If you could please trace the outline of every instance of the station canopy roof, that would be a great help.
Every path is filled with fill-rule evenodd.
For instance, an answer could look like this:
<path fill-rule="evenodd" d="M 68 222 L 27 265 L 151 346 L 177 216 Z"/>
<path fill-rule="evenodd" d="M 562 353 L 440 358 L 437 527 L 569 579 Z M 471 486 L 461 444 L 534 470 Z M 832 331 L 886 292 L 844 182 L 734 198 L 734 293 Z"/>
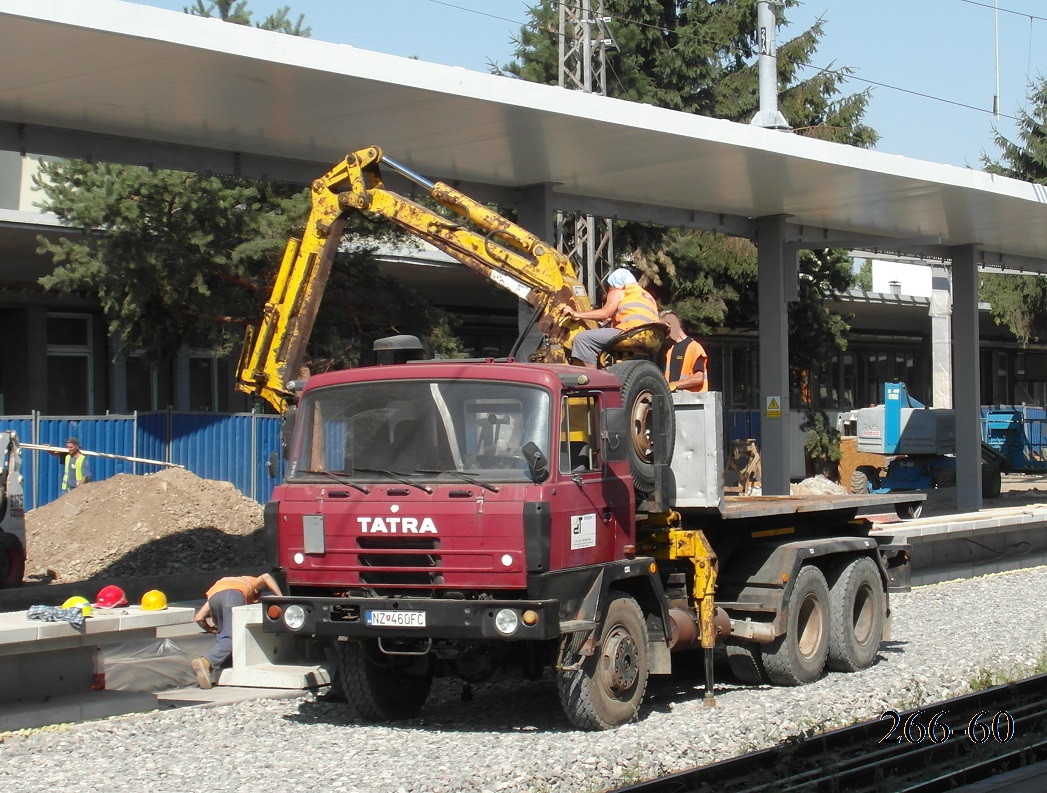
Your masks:
<path fill-rule="evenodd" d="M 353 150 L 379 144 L 390 157 L 424 175 L 480 191 L 476 198 L 516 196 L 521 188 L 548 185 L 555 208 L 752 235 L 752 218 L 785 215 L 788 241 L 809 247 L 841 247 L 947 256 L 949 246 L 977 245 L 982 265 L 1047 271 L 1047 188 L 958 167 L 921 161 L 653 107 L 220 22 L 113 0 L 0 0 L 0 148 L 37 154 L 91 158 L 308 182 Z"/>

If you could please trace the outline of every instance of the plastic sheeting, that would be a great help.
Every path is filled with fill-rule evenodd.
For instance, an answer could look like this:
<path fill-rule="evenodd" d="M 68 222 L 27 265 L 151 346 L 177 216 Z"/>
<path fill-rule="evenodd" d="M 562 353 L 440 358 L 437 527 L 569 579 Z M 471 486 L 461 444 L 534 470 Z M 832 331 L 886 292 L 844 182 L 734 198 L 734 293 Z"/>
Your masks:
<path fill-rule="evenodd" d="M 196 678 L 191 666 L 192 657 L 171 639 L 157 639 L 145 645 L 140 642 L 131 642 L 105 648 L 106 689 L 139 692 L 155 692 L 185 687 L 196 684 Z"/>

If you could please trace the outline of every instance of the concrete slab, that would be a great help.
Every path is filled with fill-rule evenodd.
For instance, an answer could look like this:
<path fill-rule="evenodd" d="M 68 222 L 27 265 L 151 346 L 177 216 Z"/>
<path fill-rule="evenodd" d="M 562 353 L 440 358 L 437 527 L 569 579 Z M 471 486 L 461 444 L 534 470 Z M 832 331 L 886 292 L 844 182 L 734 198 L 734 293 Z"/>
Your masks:
<path fill-rule="evenodd" d="M 7 731 L 104 718 L 130 712 L 145 712 L 157 709 L 157 695 L 151 693 L 108 691 L 91 691 L 74 694 L 5 704 L 0 713 L 0 731 Z"/>
<path fill-rule="evenodd" d="M 267 698 L 277 699 L 298 697 L 304 693 L 300 688 L 290 689 L 262 688 L 231 686 L 219 686 L 204 690 L 194 686 L 156 693 L 159 709 L 200 706 L 208 707 Z"/>

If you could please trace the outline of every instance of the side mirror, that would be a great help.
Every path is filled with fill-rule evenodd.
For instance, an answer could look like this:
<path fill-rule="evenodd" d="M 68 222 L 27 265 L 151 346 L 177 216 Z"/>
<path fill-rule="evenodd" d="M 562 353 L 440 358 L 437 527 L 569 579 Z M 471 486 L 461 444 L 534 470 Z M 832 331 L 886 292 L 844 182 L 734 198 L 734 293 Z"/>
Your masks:
<path fill-rule="evenodd" d="M 529 442 L 523 446 L 523 452 L 525 456 L 532 480 L 536 484 L 544 481 L 550 476 L 549 462 L 539 447 L 533 442 Z"/>
<path fill-rule="evenodd" d="M 283 459 L 288 459 L 297 411 L 297 407 L 290 407 L 285 413 L 283 417 L 280 432 L 280 440 Z"/>
<path fill-rule="evenodd" d="M 277 451 L 272 451 L 267 461 L 266 466 L 267 472 L 271 478 L 276 479 L 281 475 L 280 462 L 280 457 Z"/>

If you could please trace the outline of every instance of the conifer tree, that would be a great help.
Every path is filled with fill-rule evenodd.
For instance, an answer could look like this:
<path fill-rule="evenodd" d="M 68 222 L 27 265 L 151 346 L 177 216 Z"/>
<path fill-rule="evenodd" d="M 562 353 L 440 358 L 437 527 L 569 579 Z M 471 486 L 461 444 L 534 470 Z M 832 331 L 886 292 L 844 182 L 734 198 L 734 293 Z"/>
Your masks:
<path fill-rule="evenodd" d="M 990 305 L 993 318 L 998 325 L 1005 325 L 1023 346 L 1047 337 L 1047 277 L 1040 275 L 1022 275 L 982 273 L 980 277 L 979 297 Z M 988 172 L 1038 184 L 1047 184 L 1047 78 L 1041 78 L 1031 89 L 1029 100 L 1030 111 L 1018 111 L 1017 140 L 1013 142 L 997 130 L 994 134 L 994 142 L 1001 153 L 998 160 L 982 155 L 983 168 Z"/>
<path fill-rule="evenodd" d="M 605 0 L 604 5 L 618 49 L 608 52 L 607 92 L 610 96 L 747 124 L 759 108 L 755 0 Z M 756 322 L 756 249 L 750 242 L 711 233 L 621 223 L 616 230 L 616 249 L 625 251 L 656 286 L 661 302 L 672 304 L 690 331 L 704 335 L 720 327 L 752 329 Z M 872 147 L 879 136 L 862 121 L 869 97 L 867 93 L 841 94 L 849 69 L 823 70 L 801 79 L 802 68 L 810 65 L 825 29 L 822 20 L 778 46 L 779 107 L 796 134 L 862 147 Z M 852 286 L 851 259 L 841 252 L 821 251 L 801 254 L 801 302 L 790 307 L 791 363 L 797 367 L 819 370 L 837 349 L 846 348 L 847 321 L 823 307 L 828 296 Z M 558 6 L 554 0 L 542 0 L 531 9 L 532 24 L 522 29 L 516 43 L 515 60 L 500 71 L 533 81 L 555 84 L 558 80 Z M 778 13 L 779 32 L 787 28 L 784 11 L 797 5 L 798 0 L 787 0 Z"/>

